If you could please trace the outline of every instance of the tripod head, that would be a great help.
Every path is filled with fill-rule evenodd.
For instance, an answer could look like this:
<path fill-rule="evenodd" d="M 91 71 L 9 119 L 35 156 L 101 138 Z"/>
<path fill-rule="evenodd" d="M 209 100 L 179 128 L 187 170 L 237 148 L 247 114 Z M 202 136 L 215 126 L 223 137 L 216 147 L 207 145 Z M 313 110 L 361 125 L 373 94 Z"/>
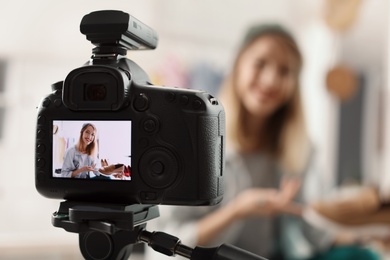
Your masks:
<path fill-rule="evenodd" d="M 185 245 L 181 244 L 180 239 L 171 235 L 161 232 L 149 232 L 145 230 L 147 221 L 159 216 L 158 206 L 137 204 L 131 205 L 115 204 L 85 203 L 65 201 L 61 202 L 59 210 L 52 214 L 52 222 L 53 226 L 63 228 L 68 232 L 79 233 L 79 244 L 80 250 L 84 258 L 88 260 L 124 260 L 130 257 L 134 244 L 142 242 L 146 243 L 156 251 L 169 256 L 180 255 L 192 260 L 233 260 L 237 259 L 244 260 L 264 260 L 264 258 L 260 257 L 236 247 L 224 244 L 215 248 L 205 248 L 199 247 L 191 248 Z"/>

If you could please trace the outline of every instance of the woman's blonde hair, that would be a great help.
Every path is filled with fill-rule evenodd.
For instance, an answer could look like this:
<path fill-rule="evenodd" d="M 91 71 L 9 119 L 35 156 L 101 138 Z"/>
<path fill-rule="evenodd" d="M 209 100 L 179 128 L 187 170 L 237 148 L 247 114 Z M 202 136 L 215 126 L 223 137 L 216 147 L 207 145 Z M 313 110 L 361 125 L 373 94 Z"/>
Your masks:
<path fill-rule="evenodd" d="M 91 123 L 84 123 L 80 131 L 80 135 L 79 140 L 77 145 L 77 149 L 80 151 L 82 151 L 82 141 L 83 143 L 82 135 L 89 125 L 90 126 L 95 130 L 95 134 L 94 139 L 91 143 L 87 145 L 86 149 L 86 153 L 90 156 L 97 157 L 98 151 L 98 143 L 97 130 L 96 126 Z"/>
<path fill-rule="evenodd" d="M 271 25 L 266 25 L 250 29 L 237 55 L 231 72 L 222 86 L 220 95 L 221 101 L 226 111 L 227 135 L 227 143 L 240 151 L 248 151 L 260 150 L 275 158 L 287 172 L 296 174 L 302 172 L 307 164 L 309 153 L 309 141 L 306 130 L 299 87 L 299 75 L 302 65 L 302 57 L 297 44 L 288 32 L 279 26 Z M 297 60 L 296 83 L 292 97 L 268 118 L 264 129 L 253 139 L 251 135 L 247 135 L 248 131 L 246 122 L 248 113 L 245 109 L 242 103 L 237 92 L 236 81 L 237 75 L 237 63 L 245 49 L 257 39 L 265 35 L 270 36 L 275 36 L 279 40 L 285 44 Z"/>

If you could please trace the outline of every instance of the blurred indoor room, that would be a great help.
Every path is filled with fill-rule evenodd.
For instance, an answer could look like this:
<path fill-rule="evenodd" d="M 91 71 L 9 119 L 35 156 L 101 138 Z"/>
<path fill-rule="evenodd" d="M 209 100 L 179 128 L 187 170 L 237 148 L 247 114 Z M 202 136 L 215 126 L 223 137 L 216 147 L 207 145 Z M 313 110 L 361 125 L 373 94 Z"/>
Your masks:
<path fill-rule="evenodd" d="M 273 0 L 229 0 L 199 1 L 115 0 L 108 1 L 94 0 L 34 0 L 1 1 L 0 18 L 0 155 L 2 166 L 0 188 L 0 259 L 20 260 L 25 259 L 81 259 L 77 235 L 53 227 L 50 220 L 52 213 L 57 210 L 61 200 L 46 199 L 37 192 L 34 184 L 36 115 L 40 99 L 51 91 L 51 84 L 64 79 L 69 72 L 85 63 L 90 58 L 92 46 L 79 31 L 80 21 L 84 15 L 97 10 L 121 10 L 134 16 L 154 29 L 160 37 L 156 50 L 127 51 L 127 57 L 141 66 L 149 75 L 153 84 L 205 90 L 215 96 L 232 66 L 235 54 L 248 27 L 255 23 L 279 23 L 294 35 L 303 56 L 303 67 L 300 78 L 303 109 L 308 135 L 316 153 L 315 174 L 311 180 L 312 186 L 305 187 L 306 198 L 302 218 L 310 224 L 333 235 L 335 245 L 368 249 L 379 259 L 390 259 L 390 113 L 388 109 L 390 98 L 390 26 L 390 6 L 387 0 Z M 130 259 L 148 260 L 143 253 L 150 249 L 138 245 Z M 373 223 L 377 231 L 356 231 L 360 227 Z M 158 222 L 151 222 L 151 228 L 158 228 Z M 307 248 L 303 245 L 297 251 L 305 252 Z M 340 217 L 340 208 L 347 212 Z M 362 217 L 354 222 L 356 214 Z M 160 206 L 163 215 L 165 206 Z"/>

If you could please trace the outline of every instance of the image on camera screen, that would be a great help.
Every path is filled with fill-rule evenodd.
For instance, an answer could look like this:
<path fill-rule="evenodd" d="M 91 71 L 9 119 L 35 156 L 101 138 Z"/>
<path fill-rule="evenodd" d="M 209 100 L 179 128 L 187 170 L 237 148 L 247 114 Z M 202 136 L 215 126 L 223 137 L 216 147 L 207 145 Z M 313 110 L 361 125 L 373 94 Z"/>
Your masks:
<path fill-rule="evenodd" d="M 58 178 L 90 179 L 103 180 L 122 180 L 127 181 L 131 180 L 131 121 L 104 121 L 72 120 L 53 120 L 53 137 L 52 141 L 53 147 L 53 154 L 52 161 L 53 169 L 52 178 Z"/>

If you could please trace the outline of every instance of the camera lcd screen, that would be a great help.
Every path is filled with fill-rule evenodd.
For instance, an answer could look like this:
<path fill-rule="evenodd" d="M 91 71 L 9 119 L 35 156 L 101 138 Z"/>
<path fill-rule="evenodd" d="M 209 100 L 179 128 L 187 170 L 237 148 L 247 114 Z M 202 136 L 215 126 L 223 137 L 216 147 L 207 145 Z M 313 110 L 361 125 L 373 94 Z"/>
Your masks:
<path fill-rule="evenodd" d="M 52 178 L 58 178 L 86 179 L 103 180 L 114 180 L 131 181 L 131 121 L 99 121 L 77 120 L 53 120 L 53 130 L 52 149 L 53 153 L 52 160 L 53 169 Z"/>

